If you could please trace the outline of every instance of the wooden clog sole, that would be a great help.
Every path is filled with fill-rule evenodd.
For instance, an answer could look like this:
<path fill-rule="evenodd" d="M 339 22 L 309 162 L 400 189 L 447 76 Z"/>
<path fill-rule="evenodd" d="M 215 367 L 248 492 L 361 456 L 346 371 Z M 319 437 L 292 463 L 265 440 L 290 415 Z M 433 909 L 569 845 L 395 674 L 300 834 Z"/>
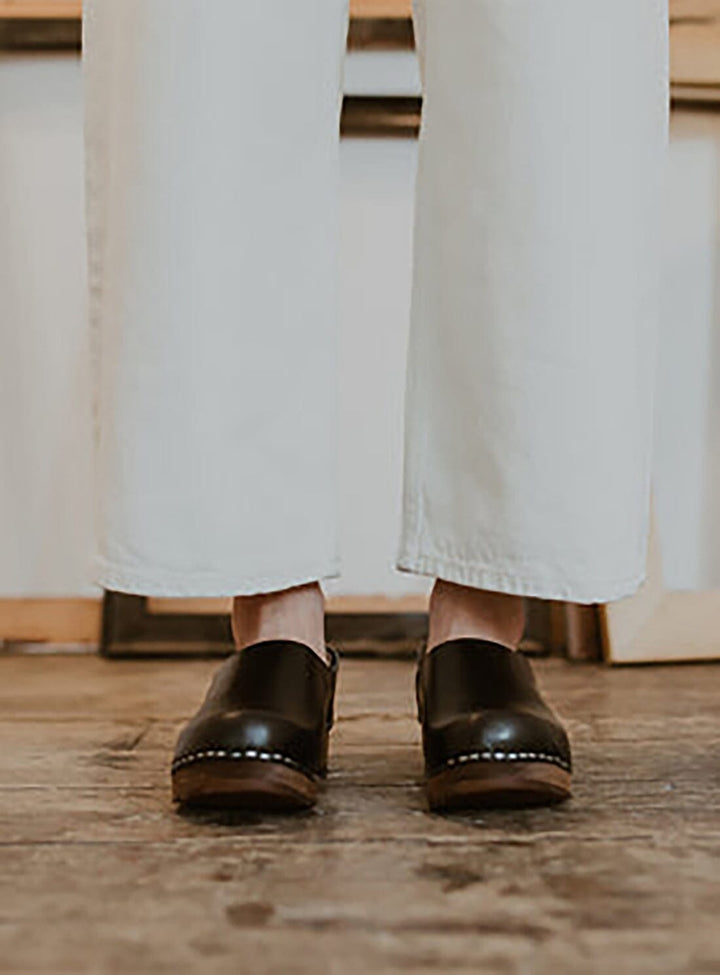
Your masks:
<path fill-rule="evenodd" d="M 301 772 L 278 763 L 255 760 L 196 762 L 176 770 L 172 776 L 173 801 L 186 806 L 278 810 L 287 810 L 307 808 L 315 804 L 318 793 L 318 784 Z"/>
<path fill-rule="evenodd" d="M 568 799 L 571 794 L 571 773 L 553 764 L 545 762 L 507 762 L 479 761 L 447 769 L 428 778 L 426 785 L 426 792 L 431 809 L 436 810 L 511 807 L 519 808 L 557 803 Z"/>

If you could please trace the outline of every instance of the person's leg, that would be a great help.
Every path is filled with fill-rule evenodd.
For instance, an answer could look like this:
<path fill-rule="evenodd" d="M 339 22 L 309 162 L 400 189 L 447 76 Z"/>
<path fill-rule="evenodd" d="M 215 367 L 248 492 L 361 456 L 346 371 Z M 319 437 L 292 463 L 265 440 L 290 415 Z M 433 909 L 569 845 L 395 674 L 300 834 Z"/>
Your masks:
<path fill-rule="evenodd" d="M 98 381 L 98 579 L 107 589 L 166 596 L 258 596 L 337 575 L 335 469 L 336 242 L 340 84 L 348 0 L 227 0 L 175 2 L 171 0 L 88 0 L 85 16 L 89 254 L 92 320 Z"/>
<path fill-rule="evenodd" d="M 447 640 L 466 637 L 476 637 L 496 642 L 513 649 L 518 647 L 525 629 L 525 609 L 523 597 L 459 584 L 441 579 L 437 579 L 430 594 L 428 648 L 432 648 Z"/>
<path fill-rule="evenodd" d="M 416 0 L 416 24 L 423 60 L 425 99 L 419 176 L 412 328 L 409 356 L 404 520 L 398 563 L 401 570 L 430 575 L 477 589 L 582 602 L 609 601 L 632 593 L 644 578 L 657 300 L 660 185 L 667 134 L 667 13 L 665 0 L 610 0 L 610 6 L 579 0 Z"/>
<path fill-rule="evenodd" d="M 456 637 L 477 637 L 478 651 L 490 643 L 517 647 L 521 629 L 520 597 L 531 596 L 590 603 L 613 600 L 632 593 L 644 579 L 648 522 L 653 376 L 659 270 L 658 232 L 667 128 L 667 5 L 665 0 L 612 0 L 602 4 L 581 0 L 416 0 L 416 22 L 422 58 L 425 98 L 419 174 L 412 326 L 408 372 L 404 518 L 398 568 L 438 578 L 432 604 L 430 649 Z"/>
<path fill-rule="evenodd" d="M 325 608 L 323 591 L 319 583 L 315 582 L 272 593 L 235 597 L 233 602 L 232 629 L 236 646 L 238 650 L 264 640 L 289 639 L 299 640 L 309 646 L 321 659 L 328 660 L 324 637 L 324 616 Z"/>
<path fill-rule="evenodd" d="M 325 661 L 321 580 L 338 574 L 336 527 L 336 325 L 339 120 L 348 0 L 183 0 L 86 0 L 84 17 L 89 271 L 97 388 L 98 581 L 108 589 L 148 595 L 235 598 L 233 627 L 239 649 L 293 640 L 304 644 Z"/>

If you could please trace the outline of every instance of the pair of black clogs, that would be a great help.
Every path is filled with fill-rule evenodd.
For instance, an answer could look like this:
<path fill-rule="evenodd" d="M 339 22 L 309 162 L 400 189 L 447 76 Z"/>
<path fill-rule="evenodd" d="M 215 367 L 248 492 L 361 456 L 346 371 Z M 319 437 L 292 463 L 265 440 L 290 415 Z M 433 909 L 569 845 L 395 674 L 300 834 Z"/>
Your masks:
<path fill-rule="evenodd" d="M 313 805 L 327 770 L 329 733 L 333 723 L 338 654 L 329 646 L 329 666 L 304 644 L 284 639 L 256 643 L 231 656 L 217 672 L 200 710 L 180 734 L 172 767 L 173 795 L 177 802 L 187 804 L 269 808 L 300 808 Z M 417 715 L 421 724 L 428 800 L 432 809 L 504 805 L 528 805 L 561 801 L 571 794 L 571 755 L 567 734 L 538 690 L 530 664 L 522 654 L 495 643 L 471 638 L 452 639 L 421 655 L 416 674 Z"/>

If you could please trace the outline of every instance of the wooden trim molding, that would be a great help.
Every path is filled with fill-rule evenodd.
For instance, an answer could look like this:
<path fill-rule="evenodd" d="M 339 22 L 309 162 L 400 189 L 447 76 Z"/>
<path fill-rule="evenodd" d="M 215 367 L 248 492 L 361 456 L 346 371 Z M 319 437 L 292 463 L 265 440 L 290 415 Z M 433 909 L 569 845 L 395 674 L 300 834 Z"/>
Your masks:
<path fill-rule="evenodd" d="M 675 92 L 681 92 L 684 87 L 710 89 L 720 89 L 720 0 L 670 0 L 671 51 L 671 76 Z"/>
<path fill-rule="evenodd" d="M 20 598 L 16 599 L 0 599 L 0 646 L 4 643 L 16 643 L 97 644 L 99 639 L 102 613 L 102 603 L 100 598 Z"/>
<path fill-rule="evenodd" d="M 373 18 L 409 18 L 412 14 L 412 0 L 351 0 L 351 16 Z"/>
<path fill-rule="evenodd" d="M 0 0 L 0 17 L 10 18 L 45 19 L 80 19 L 82 7 L 81 0 Z M 361 18 L 380 18 L 403 19 L 411 16 L 411 0 L 351 0 L 351 16 Z"/>
<path fill-rule="evenodd" d="M 79 19 L 81 15 L 81 3 L 77 0 L 0 0 L 0 17 L 8 19 Z"/>
<path fill-rule="evenodd" d="M 114 658 L 225 656 L 234 649 L 229 616 L 230 602 L 226 600 L 161 600 L 110 592 L 105 593 L 100 650 L 103 655 Z M 427 635 L 426 600 L 409 597 L 397 599 L 379 597 L 345 597 L 329 600 L 326 621 L 327 641 L 347 653 L 401 657 L 413 656 Z"/>
<path fill-rule="evenodd" d="M 103 612 L 103 599 L 91 598 L 32 598 L 0 599 L 0 645 L 22 643 L 86 644 L 99 645 Z M 327 599 L 329 616 L 422 616 L 427 610 L 427 600 L 421 596 L 390 597 L 389 596 L 338 596 Z M 142 611 L 153 617 L 203 617 L 228 615 L 230 600 L 143 599 Z M 128 597 L 133 601 L 141 597 Z"/>
<path fill-rule="evenodd" d="M 675 104 L 687 103 L 694 105 L 720 103 L 720 0 L 670 0 L 671 58 L 672 93 Z M 61 29 L 61 23 L 77 23 L 81 15 L 81 0 L 0 0 L 0 23 L 5 22 L 5 30 L 0 36 L 0 45 L 17 49 L 24 47 L 78 47 L 79 33 Z M 349 40 L 350 47 L 406 48 L 412 43 L 411 0 L 351 0 L 352 19 Z M 8 29 L 12 23 L 29 25 L 21 30 Z M 47 25 L 41 34 L 39 24 Z"/>
<path fill-rule="evenodd" d="M 108 657 L 154 657 L 223 656 L 233 649 L 229 621 L 230 599 L 158 599 L 107 592 L 102 599 L 0 599 L 0 650 L 19 650 L 45 644 L 45 653 L 80 645 L 99 650 Z M 347 653 L 411 658 L 427 636 L 427 597 L 420 595 L 393 597 L 382 595 L 354 596 L 331 596 L 328 601 L 326 630 L 329 641 Z M 562 655 L 567 649 L 563 604 L 539 600 L 527 600 L 527 632 L 521 646 L 526 653 Z"/>
<path fill-rule="evenodd" d="M 332 614 L 349 614 L 412 613 L 423 613 L 427 611 L 428 599 L 421 595 L 409 595 L 394 597 L 379 595 L 350 595 L 329 597 L 327 601 L 328 612 Z M 232 599 L 190 599 L 149 597 L 147 601 L 147 611 L 155 615 L 173 615 L 179 613 L 189 613 L 200 615 L 226 614 L 230 612 Z"/>

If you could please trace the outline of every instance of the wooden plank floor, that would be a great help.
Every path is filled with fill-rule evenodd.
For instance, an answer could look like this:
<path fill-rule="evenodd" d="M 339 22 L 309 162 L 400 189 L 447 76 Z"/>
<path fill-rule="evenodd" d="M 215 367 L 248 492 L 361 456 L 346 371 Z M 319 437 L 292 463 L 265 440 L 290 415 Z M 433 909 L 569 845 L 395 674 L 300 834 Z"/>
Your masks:
<path fill-rule="evenodd" d="M 194 708 L 214 665 L 202 662 L 108 662 L 92 657 L 0 656 L 0 971 L 16 973 L 323 973 L 448 972 L 457 973 L 719 973 L 720 965 L 720 667 L 711 665 L 613 670 L 550 661 L 538 666 L 541 681 L 569 722 L 578 765 L 575 800 L 560 809 L 446 816 L 428 814 L 419 781 L 421 768 L 411 694 L 412 665 L 398 661 L 344 661 L 331 776 L 318 810 L 294 816 L 210 815 L 178 816 L 169 802 L 167 764 L 178 723 Z"/>

